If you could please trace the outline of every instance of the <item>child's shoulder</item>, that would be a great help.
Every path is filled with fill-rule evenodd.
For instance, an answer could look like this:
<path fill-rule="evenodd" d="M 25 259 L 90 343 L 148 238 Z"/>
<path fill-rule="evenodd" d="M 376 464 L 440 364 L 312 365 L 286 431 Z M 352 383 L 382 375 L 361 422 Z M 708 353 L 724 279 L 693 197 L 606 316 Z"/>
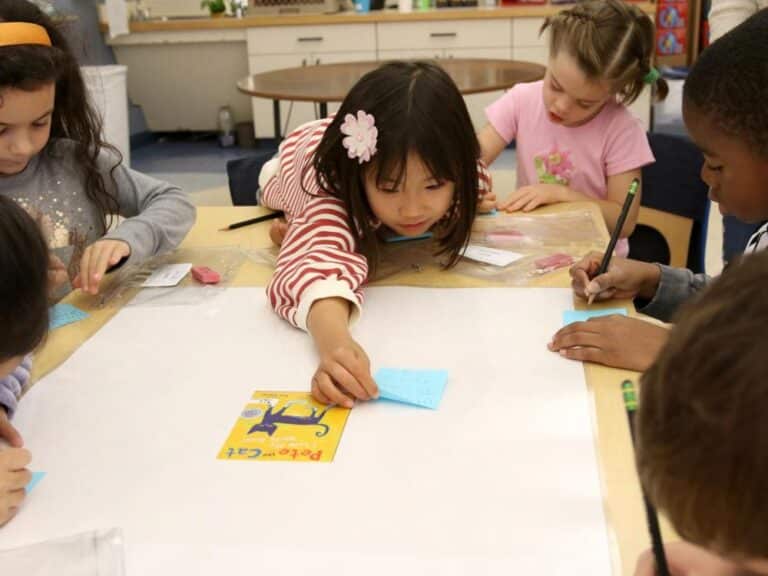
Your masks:
<path fill-rule="evenodd" d="M 520 83 L 516 84 L 510 89 L 508 93 L 517 99 L 523 100 L 528 99 L 540 99 L 543 87 L 544 80 L 539 80 L 534 82 Z"/>
<path fill-rule="evenodd" d="M 611 129 L 622 130 L 635 127 L 642 129 L 642 124 L 639 118 L 636 117 L 626 105 L 616 102 L 610 102 L 604 108 L 599 115 L 605 127 Z"/>

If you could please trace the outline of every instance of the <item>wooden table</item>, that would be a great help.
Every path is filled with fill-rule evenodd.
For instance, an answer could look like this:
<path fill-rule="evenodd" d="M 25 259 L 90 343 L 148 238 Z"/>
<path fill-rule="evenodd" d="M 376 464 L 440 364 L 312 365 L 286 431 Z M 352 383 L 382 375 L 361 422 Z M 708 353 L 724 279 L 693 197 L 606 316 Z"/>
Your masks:
<path fill-rule="evenodd" d="M 626 378 L 636 378 L 638 374 L 594 365 L 585 365 L 587 382 L 594 409 L 593 418 L 598 452 L 606 515 L 611 533 L 612 563 L 616 575 L 632 576 L 637 555 L 649 546 L 641 495 L 634 465 L 633 453 L 619 383 Z M 246 250 L 269 246 L 268 222 L 223 233 L 220 228 L 230 223 L 265 213 L 266 209 L 259 207 L 206 207 L 198 209 L 197 222 L 181 247 L 186 252 L 218 246 L 240 246 Z M 34 379 L 45 375 L 68 358 L 80 345 L 104 325 L 120 308 L 119 302 L 105 308 L 96 308 L 94 298 L 78 292 L 71 295 L 65 300 L 91 313 L 87 319 L 52 332 L 44 347 L 36 356 Z M 384 284 L 408 284 L 428 286 L 486 286 L 486 282 L 435 270 L 407 273 L 388 278 Z M 247 260 L 232 281 L 238 286 L 266 285 L 272 270 Z M 566 269 L 542 277 L 536 284 L 540 286 L 564 287 L 570 284 Z M 606 242 L 608 235 L 599 209 L 594 203 L 581 203 L 578 207 L 590 211 Z M 547 213 L 573 209 L 574 205 L 556 205 L 540 210 Z M 631 302 L 617 303 L 633 310 Z"/>
<path fill-rule="evenodd" d="M 328 102 L 341 102 L 356 82 L 365 74 L 379 67 L 384 62 L 375 61 L 307 66 L 269 71 L 244 78 L 237 82 L 238 90 L 251 96 L 272 99 L 275 134 L 278 141 L 281 137 L 280 100 L 316 102 L 320 107 L 320 117 L 326 117 Z M 438 62 L 455 82 L 460 92 L 466 95 L 508 89 L 518 83 L 536 81 L 544 76 L 545 68 L 539 64 L 506 60 L 484 59 L 445 59 Z"/>

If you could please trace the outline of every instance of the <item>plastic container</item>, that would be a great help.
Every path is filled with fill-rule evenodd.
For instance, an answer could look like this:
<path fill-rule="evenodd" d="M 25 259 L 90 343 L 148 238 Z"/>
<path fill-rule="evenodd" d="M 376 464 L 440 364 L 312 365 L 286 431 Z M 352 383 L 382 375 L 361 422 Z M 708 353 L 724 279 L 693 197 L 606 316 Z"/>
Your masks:
<path fill-rule="evenodd" d="M 218 116 L 218 122 L 217 122 L 219 134 L 219 143 L 221 147 L 231 147 L 235 145 L 235 127 L 233 115 L 229 106 L 223 106 L 219 109 Z"/>

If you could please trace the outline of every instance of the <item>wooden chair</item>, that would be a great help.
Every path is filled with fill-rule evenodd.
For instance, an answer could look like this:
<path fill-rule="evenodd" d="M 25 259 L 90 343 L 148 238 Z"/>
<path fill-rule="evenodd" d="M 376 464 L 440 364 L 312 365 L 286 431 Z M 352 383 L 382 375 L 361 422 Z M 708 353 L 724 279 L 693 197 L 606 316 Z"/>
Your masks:
<path fill-rule="evenodd" d="M 706 237 L 709 210 L 708 187 L 700 178 L 700 172 L 703 161 L 702 153 L 688 139 L 670 135 L 652 133 L 647 136 L 657 162 L 642 169 L 643 187 L 640 213 L 635 231 L 629 240 L 631 258 L 689 268 L 695 272 L 704 272 Z"/>

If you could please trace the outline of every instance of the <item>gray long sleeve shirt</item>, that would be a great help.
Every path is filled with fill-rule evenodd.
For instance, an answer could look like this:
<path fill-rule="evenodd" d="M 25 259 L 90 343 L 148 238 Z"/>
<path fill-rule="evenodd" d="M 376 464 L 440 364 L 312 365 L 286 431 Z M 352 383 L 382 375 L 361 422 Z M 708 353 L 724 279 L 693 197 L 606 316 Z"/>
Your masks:
<path fill-rule="evenodd" d="M 98 159 L 99 170 L 103 177 L 108 191 L 115 195 L 119 204 L 119 215 L 126 219 L 104 236 L 99 213 L 94 203 L 86 196 L 83 172 L 76 166 L 74 142 L 64 139 L 51 140 L 43 151 L 31 160 L 25 170 L 18 174 L 0 177 L 0 194 L 12 198 L 38 219 L 51 249 L 66 264 L 72 263 L 70 274 L 75 271 L 83 252 L 87 246 L 102 238 L 122 240 L 130 244 L 131 252 L 128 262 L 137 263 L 157 254 L 173 249 L 181 242 L 195 221 L 195 208 L 179 188 L 132 170 L 121 164 L 114 169 L 114 185 L 109 173 L 116 160 L 111 152 L 103 149 Z"/>
<path fill-rule="evenodd" d="M 637 310 L 642 313 L 669 323 L 680 306 L 692 296 L 707 286 L 712 278 L 704 274 L 695 274 L 687 269 L 659 265 L 661 270 L 661 275 L 659 285 L 653 299 L 644 306 Z M 766 223 L 750 238 L 745 249 L 745 254 L 754 253 L 768 248 L 768 223 Z"/>

